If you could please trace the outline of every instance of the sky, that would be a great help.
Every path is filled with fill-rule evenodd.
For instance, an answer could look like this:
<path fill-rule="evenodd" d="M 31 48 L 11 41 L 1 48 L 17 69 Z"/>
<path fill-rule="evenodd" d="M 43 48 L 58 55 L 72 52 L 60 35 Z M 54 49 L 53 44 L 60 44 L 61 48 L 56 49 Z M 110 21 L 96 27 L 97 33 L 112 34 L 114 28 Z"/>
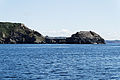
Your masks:
<path fill-rule="evenodd" d="M 104 38 L 108 40 L 116 40 L 120 39 L 120 0 L 0 0 L 0 22 L 12 22 L 23 23 L 28 27 L 39 32 L 45 36 L 72 36 L 70 35 L 80 31 L 93 31 L 99 34 Z"/>

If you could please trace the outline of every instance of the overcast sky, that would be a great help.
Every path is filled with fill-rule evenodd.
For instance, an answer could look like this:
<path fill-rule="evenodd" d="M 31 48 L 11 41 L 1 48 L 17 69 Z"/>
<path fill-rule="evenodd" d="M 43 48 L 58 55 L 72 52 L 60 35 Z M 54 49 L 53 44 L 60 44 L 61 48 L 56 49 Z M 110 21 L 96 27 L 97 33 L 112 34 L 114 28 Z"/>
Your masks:
<path fill-rule="evenodd" d="M 52 36 L 69 36 L 74 33 L 78 31 L 89 31 L 91 30 L 96 32 L 100 34 L 103 38 L 108 39 L 120 39 L 120 0 L 0 0 L 0 21 L 5 22 L 19 22 L 23 23 L 30 28 L 40 32 L 41 33 L 45 36 L 45 35 Z"/>

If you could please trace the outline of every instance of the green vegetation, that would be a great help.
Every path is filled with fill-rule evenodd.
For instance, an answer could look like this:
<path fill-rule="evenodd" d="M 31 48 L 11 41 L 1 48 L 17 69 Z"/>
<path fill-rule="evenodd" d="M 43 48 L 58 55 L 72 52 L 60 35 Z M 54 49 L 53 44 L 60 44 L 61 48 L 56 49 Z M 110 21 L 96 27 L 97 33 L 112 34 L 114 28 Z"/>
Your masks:
<path fill-rule="evenodd" d="M 16 23 L 4 22 L 0 22 L 0 43 L 42 43 L 44 41 L 44 37 L 39 33 L 26 27 L 24 24 L 20 23 Z"/>
<path fill-rule="evenodd" d="M 3 35 L 3 34 L 7 37 L 12 33 L 10 32 L 14 32 L 15 29 L 20 28 L 18 26 L 22 25 L 20 23 L 16 23 L 4 22 L 0 22 L 0 34 L 1 32 L 0 37 L 4 36 Z"/>

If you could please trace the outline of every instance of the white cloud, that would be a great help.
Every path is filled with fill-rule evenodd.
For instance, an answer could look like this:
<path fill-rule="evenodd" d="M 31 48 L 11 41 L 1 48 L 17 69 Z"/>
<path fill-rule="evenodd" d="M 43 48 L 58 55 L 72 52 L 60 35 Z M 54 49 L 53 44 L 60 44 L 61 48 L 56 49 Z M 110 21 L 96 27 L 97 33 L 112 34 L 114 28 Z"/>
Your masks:
<path fill-rule="evenodd" d="M 67 33 L 70 31 L 66 29 L 62 29 L 61 31 Z"/>
<path fill-rule="evenodd" d="M 48 31 L 42 31 L 42 33 L 45 37 L 46 35 L 49 36 L 58 37 L 62 37 L 71 36 L 72 33 L 70 33 L 72 32 L 67 29 L 62 29 L 58 31 L 54 30 Z"/>
<path fill-rule="evenodd" d="M 104 34 L 104 37 L 109 40 L 120 40 L 120 36 L 119 38 L 120 34 L 120 33 L 116 32 L 111 32 L 113 33 L 110 32 L 106 34 Z"/>

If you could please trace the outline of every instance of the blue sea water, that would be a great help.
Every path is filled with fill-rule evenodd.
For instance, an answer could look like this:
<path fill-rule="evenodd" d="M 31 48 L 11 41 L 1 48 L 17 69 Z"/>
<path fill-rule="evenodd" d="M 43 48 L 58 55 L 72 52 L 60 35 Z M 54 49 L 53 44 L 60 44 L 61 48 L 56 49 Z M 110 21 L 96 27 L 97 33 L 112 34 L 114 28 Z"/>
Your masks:
<path fill-rule="evenodd" d="M 120 44 L 98 44 L 100 45 L 92 44 L 88 44 L 90 45 L 84 44 L 5 44 L 1 44 L 0 47 L 0 80 L 120 80 Z"/>

